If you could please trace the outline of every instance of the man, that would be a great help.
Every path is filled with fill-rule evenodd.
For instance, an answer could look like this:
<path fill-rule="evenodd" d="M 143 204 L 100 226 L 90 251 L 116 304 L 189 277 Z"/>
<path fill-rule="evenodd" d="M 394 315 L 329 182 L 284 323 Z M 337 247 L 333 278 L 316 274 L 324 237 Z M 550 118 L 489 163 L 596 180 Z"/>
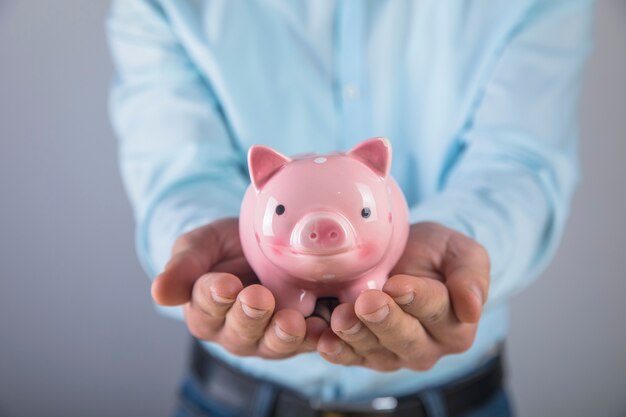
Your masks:
<path fill-rule="evenodd" d="M 151 294 L 166 313 L 184 319 L 191 333 L 202 342 L 194 350 L 191 376 L 183 387 L 180 415 L 356 415 L 501 416 L 511 414 L 502 382 L 500 347 L 507 333 L 507 299 L 530 283 L 548 263 L 561 236 L 578 173 L 576 153 L 576 111 L 582 66 L 589 47 L 591 8 L 590 0 L 298 1 L 119 0 L 113 5 L 108 31 L 118 76 L 112 94 L 112 115 L 119 136 L 122 173 L 137 221 L 137 248 L 143 267 L 154 280 Z M 293 310 L 274 311 L 275 295 L 257 282 L 241 251 L 236 218 L 248 180 L 245 157 L 248 146 L 260 142 L 288 154 L 348 148 L 371 136 L 389 136 L 394 148 L 393 173 L 410 205 L 411 230 L 405 253 L 382 290 L 365 290 L 355 303 L 336 306 L 328 323 L 319 316 L 304 317 Z"/>

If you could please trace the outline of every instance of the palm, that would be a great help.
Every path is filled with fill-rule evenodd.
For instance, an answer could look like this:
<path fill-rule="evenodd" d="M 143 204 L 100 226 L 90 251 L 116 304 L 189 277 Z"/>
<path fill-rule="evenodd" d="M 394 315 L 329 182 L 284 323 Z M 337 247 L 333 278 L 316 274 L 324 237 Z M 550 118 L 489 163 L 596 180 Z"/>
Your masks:
<path fill-rule="evenodd" d="M 455 231 L 434 223 L 420 223 L 412 225 L 405 251 L 382 290 L 367 290 L 361 294 L 354 304 L 343 304 L 337 307 L 331 316 L 331 328 L 324 331 L 318 343 L 318 349 L 329 362 L 346 365 L 359 365 L 387 371 L 405 368 L 422 371 L 431 368 L 439 358 L 446 354 L 463 352 L 472 345 L 489 286 L 489 260 L 487 252 L 478 243 Z"/>
<path fill-rule="evenodd" d="M 225 272 L 230 273 L 240 278 L 244 286 L 260 283 L 258 279 L 245 257 L 241 245 L 238 228 L 238 219 L 227 219 L 213 225 L 215 238 L 222 249 L 222 257 L 211 267 L 211 271 L 216 272 Z"/>
<path fill-rule="evenodd" d="M 182 305 L 189 330 L 197 339 L 214 341 L 220 344 L 232 353 L 245 356 L 252 355 L 270 358 L 280 358 L 289 357 L 302 352 L 315 350 L 319 336 L 328 325 L 319 317 L 304 318 L 301 313 L 290 309 L 275 310 L 275 298 L 268 289 L 261 285 L 244 256 L 239 236 L 238 218 L 219 220 L 188 232 L 177 240 L 172 251 L 172 256 L 165 269 L 153 283 L 152 293 L 156 302 L 163 305 Z"/>
<path fill-rule="evenodd" d="M 401 274 L 425 278 L 433 278 L 442 281 L 444 277 L 441 270 L 444 255 L 450 238 L 450 234 L 444 233 L 439 225 L 426 223 L 421 223 L 411 226 L 409 234 L 409 238 L 404 252 L 400 259 L 390 273 L 390 276 Z"/>

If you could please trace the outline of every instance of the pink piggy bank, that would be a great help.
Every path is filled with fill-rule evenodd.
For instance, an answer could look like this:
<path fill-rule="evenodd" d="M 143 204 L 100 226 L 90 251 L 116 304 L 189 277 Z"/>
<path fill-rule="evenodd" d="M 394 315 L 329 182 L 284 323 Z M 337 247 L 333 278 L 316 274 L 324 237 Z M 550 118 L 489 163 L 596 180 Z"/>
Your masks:
<path fill-rule="evenodd" d="M 249 169 L 252 182 L 243 199 L 239 223 L 241 243 L 246 258 L 263 285 L 270 289 L 275 296 L 277 309 L 294 308 L 306 316 L 312 314 L 318 297 L 337 297 L 340 303 L 353 302 L 364 289 L 381 289 L 390 271 L 399 259 L 405 248 L 409 233 L 408 210 L 402 191 L 390 175 L 391 153 L 390 141 L 383 138 L 372 138 L 361 143 L 348 152 L 321 156 L 312 154 L 289 158 L 268 147 L 257 145 L 251 147 L 248 154 Z"/>

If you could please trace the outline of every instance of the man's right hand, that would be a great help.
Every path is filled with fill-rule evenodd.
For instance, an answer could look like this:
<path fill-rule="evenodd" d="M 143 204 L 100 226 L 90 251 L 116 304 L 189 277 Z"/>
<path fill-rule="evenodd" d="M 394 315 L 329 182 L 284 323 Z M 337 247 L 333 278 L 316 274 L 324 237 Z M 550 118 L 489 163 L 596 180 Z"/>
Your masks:
<path fill-rule="evenodd" d="M 274 311 L 275 301 L 273 294 L 265 287 L 261 285 L 244 257 L 240 242 L 237 219 L 230 218 L 218 221 L 193 230 L 181 236 L 174 245 L 171 258 L 163 271 L 155 280 L 152 286 L 152 296 L 157 303 L 165 306 L 184 305 L 186 323 L 192 335 L 199 339 L 216 342 L 232 353 L 241 356 L 258 356 L 271 359 L 286 358 L 302 352 L 315 351 L 319 337 L 328 324 L 319 317 L 304 318 L 298 311 L 290 309 Z"/>

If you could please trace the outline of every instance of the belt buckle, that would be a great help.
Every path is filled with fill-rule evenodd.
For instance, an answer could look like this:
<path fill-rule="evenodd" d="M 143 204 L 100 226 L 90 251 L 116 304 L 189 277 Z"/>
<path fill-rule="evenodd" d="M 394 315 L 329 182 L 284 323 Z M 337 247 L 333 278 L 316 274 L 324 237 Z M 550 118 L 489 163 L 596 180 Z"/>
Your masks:
<path fill-rule="evenodd" d="M 396 409 L 398 401 L 395 397 L 378 397 L 371 400 L 355 402 L 322 401 L 318 399 L 311 399 L 309 403 L 312 409 L 320 412 L 321 417 L 346 417 L 349 412 L 370 412 L 383 414 L 392 413 Z"/>

